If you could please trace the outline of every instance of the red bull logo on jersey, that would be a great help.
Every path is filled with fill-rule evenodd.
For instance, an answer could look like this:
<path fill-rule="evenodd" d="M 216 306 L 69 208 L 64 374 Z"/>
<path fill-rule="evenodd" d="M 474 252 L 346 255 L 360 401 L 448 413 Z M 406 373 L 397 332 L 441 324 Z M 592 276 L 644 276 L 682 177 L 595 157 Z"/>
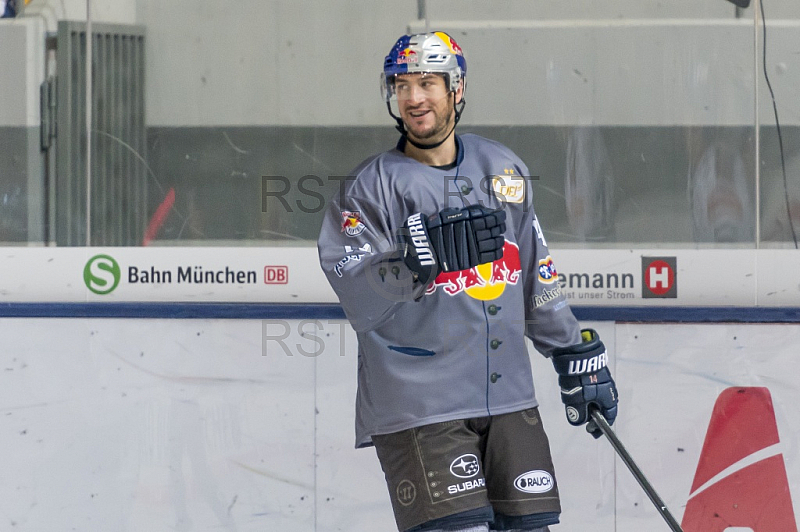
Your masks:
<path fill-rule="evenodd" d="M 349 236 L 359 236 L 366 228 L 361 219 L 361 215 L 359 211 L 341 211 L 342 219 L 342 232 L 345 232 Z"/>
<path fill-rule="evenodd" d="M 503 293 L 507 285 L 516 285 L 520 280 L 522 270 L 518 245 L 507 240 L 504 245 L 502 258 L 492 262 L 479 265 L 470 269 L 453 272 L 440 272 L 428 288 L 425 294 L 433 294 L 439 286 L 447 295 L 454 296 L 463 292 L 472 298 L 485 301 L 495 299 Z"/>
<path fill-rule="evenodd" d="M 539 261 L 538 269 L 539 279 L 542 283 L 551 284 L 558 280 L 558 274 L 551 256 L 548 255 L 547 257 Z"/>

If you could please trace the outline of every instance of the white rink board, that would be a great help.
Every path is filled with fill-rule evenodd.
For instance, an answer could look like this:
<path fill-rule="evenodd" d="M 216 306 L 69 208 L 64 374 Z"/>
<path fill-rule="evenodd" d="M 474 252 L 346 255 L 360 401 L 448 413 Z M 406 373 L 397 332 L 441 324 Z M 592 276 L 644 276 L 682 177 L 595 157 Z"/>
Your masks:
<path fill-rule="evenodd" d="M 616 329 L 616 378 L 622 403 L 621 421 L 616 428 L 623 442 L 656 487 L 665 503 L 680 521 L 690 491 L 714 404 L 720 393 L 729 387 L 766 387 L 772 397 L 780 440 L 778 447 L 784 459 L 793 501 L 795 520 L 800 514 L 800 455 L 798 445 L 800 391 L 794 378 L 800 335 L 800 325 L 790 324 L 694 324 L 672 325 L 648 324 L 617 324 Z M 622 463 L 617 462 L 617 532 L 656 530 L 656 511 Z M 744 442 L 728 442 L 733 446 Z"/>
<path fill-rule="evenodd" d="M 257 303 L 339 303 L 319 264 L 316 247 L 215 248 L 154 248 L 4 248 L 0 256 L 0 303 L 27 302 L 234 302 Z M 795 250 L 649 249 L 551 250 L 560 278 L 560 286 L 573 305 L 613 306 L 733 306 L 800 307 L 800 287 L 791 273 L 800 268 L 800 256 Z M 655 295 L 647 289 L 645 274 L 649 263 L 656 258 L 674 262 L 674 293 Z M 116 266 L 116 280 L 109 268 L 108 256 Z"/>
<path fill-rule="evenodd" d="M 392 530 L 393 522 L 383 477 L 372 449 L 353 450 L 353 412 L 356 364 L 355 336 L 345 322 L 324 320 L 314 324 L 276 320 L 16 319 L 0 319 L 3 371 L 0 377 L 0 469 L 0 528 L 43 532 L 75 529 L 85 531 L 254 531 L 311 532 Z M 695 325 L 591 323 L 608 345 L 622 403 L 616 430 L 679 521 L 683 513 L 715 399 L 729 386 L 766 386 L 772 394 L 796 515 L 800 513 L 800 462 L 797 437 L 800 415 L 795 407 L 800 398 L 792 371 L 800 338 L 800 325 L 709 324 Z M 605 440 L 596 440 L 565 422 L 550 361 L 532 354 L 543 418 L 551 439 L 564 508 L 558 532 L 633 532 L 667 530 L 663 521 Z"/>

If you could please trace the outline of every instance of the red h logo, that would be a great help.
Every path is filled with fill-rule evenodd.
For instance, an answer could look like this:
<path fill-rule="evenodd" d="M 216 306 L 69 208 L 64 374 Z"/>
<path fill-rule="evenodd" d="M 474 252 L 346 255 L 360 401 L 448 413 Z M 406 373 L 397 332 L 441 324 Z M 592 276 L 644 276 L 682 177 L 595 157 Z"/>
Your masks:
<path fill-rule="evenodd" d="M 685 532 L 721 532 L 734 527 L 748 527 L 755 532 L 798 532 L 783 457 L 778 447 L 779 437 L 771 397 L 767 388 L 759 387 L 727 388 L 719 395 L 713 411 L 682 523 Z"/>

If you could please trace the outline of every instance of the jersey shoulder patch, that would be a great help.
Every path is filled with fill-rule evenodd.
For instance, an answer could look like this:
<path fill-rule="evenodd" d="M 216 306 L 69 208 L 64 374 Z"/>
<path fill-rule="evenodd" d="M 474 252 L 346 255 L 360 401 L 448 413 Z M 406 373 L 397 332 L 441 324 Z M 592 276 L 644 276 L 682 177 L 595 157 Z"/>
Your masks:
<path fill-rule="evenodd" d="M 523 203 L 525 194 L 525 179 L 521 176 L 508 173 L 502 175 L 496 175 L 492 177 L 492 188 L 499 200 L 508 203 Z"/>

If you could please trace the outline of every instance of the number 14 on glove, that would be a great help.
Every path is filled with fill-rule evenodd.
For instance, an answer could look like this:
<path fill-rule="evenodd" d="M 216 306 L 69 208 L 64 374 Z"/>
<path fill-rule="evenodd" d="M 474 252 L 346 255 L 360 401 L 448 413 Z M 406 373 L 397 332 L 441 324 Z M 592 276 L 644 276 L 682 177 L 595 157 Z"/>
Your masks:
<path fill-rule="evenodd" d="M 590 421 L 590 408 L 597 408 L 611 426 L 617 415 L 618 396 L 616 386 L 607 366 L 608 360 L 607 352 L 596 331 L 592 329 L 581 330 L 582 342 L 576 345 L 555 349 L 552 356 L 552 361 L 558 374 L 562 401 L 565 406 L 567 419 L 571 425 L 580 426 Z M 595 438 L 599 438 L 603 433 L 597 427 L 592 425 L 588 429 Z"/>

